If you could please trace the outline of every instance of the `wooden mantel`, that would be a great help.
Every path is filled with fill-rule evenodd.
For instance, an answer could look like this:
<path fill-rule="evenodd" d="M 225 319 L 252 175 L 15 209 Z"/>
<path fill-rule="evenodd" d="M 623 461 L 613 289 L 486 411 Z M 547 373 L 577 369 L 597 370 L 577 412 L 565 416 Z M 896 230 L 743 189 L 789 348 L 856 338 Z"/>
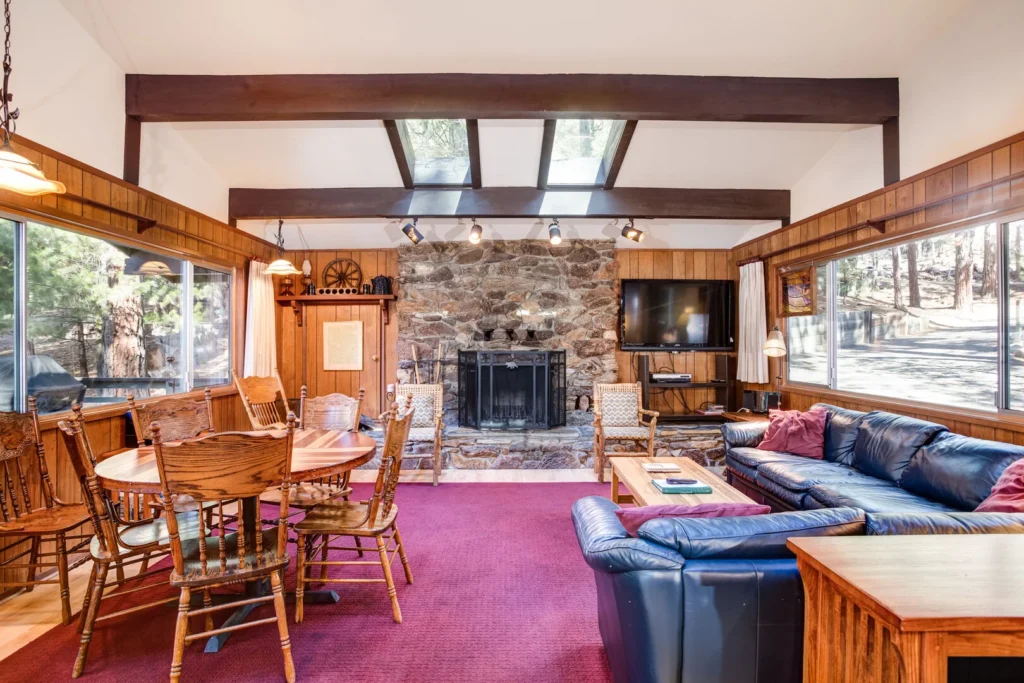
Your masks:
<path fill-rule="evenodd" d="M 291 295 L 277 296 L 275 300 L 281 305 L 290 305 L 295 312 L 297 325 L 301 327 L 303 323 L 303 310 L 306 305 L 376 305 L 380 307 L 382 320 L 385 325 L 389 324 L 389 315 L 388 302 L 396 300 L 396 295 L 354 294 L 317 294 L 313 295 Z"/>

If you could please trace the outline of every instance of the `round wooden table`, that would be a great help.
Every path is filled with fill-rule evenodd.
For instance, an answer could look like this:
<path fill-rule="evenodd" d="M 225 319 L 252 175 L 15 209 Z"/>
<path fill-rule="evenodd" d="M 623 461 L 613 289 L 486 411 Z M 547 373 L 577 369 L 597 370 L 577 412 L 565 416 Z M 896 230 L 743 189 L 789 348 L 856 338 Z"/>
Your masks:
<path fill-rule="evenodd" d="M 344 473 L 370 461 L 376 452 L 376 441 L 362 433 L 312 429 L 296 431 L 294 437 L 291 470 L 292 482 L 309 481 Z M 139 447 L 111 456 L 96 465 L 95 469 L 100 485 L 111 490 L 126 490 L 146 494 L 160 494 L 162 490 L 154 449 L 150 447 Z M 242 499 L 242 529 L 255 530 L 258 507 L 258 498 Z M 306 592 L 307 602 L 337 602 L 339 598 L 333 591 Z M 242 623 L 256 605 L 250 604 L 241 607 L 230 616 L 224 626 Z M 205 648 L 205 652 L 217 652 L 225 643 L 231 633 L 224 633 L 210 637 Z M 257 597 L 265 593 L 264 581 L 246 583 L 246 597 Z M 283 435 L 284 431 L 271 431 L 276 435 Z M 254 434 L 265 434 L 269 432 L 248 432 Z"/>

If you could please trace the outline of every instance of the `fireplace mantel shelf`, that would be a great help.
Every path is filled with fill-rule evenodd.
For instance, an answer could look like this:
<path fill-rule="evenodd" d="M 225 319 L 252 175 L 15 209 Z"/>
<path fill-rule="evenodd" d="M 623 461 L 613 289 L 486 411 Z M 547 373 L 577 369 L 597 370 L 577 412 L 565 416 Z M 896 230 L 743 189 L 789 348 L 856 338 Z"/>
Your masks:
<path fill-rule="evenodd" d="M 316 294 L 314 295 L 286 295 L 278 296 L 274 299 L 281 305 L 290 305 L 295 313 L 297 324 L 300 328 L 303 324 L 303 313 L 305 305 L 370 305 L 379 306 L 383 324 L 387 325 L 389 321 L 388 302 L 396 300 L 397 295 L 355 294 Z"/>

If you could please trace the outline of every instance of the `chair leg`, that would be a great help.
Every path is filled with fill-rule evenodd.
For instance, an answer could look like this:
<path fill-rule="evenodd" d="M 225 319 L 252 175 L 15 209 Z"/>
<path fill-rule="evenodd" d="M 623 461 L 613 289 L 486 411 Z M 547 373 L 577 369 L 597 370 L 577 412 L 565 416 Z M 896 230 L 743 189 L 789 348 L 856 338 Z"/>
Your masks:
<path fill-rule="evenodd" d="M 440 472 L 441 470 L 441 447 L 439 442 L 435 441 L 434 447 L 433 464 L 433 486 L 438 486 Z"/>
<path fill-rule="evenodd" d="M 376 539 L 382 567 L 387 587 L 388 594 L 391 601 L 394 621 L 397 623 L 402 623 L 402 617 L 392 574 L 385 539 L 381 536 L 377 536 Z"/>
<path fill-rule="evenodd" d="M 285 675 L 287 683 L 295 683 L 295 672 L 287 624 L 284 596 L 282 587 L 284 569 L 273 572 L 270 576 L 276 616 L 284 662 Z"/>
<path fill-rule="evenodd" d="M 604 463 L 605 457 L 603 445 L 597 437 L 595 437 L 595 442 L 594 463 L 595 471 L 599 483 L 604 483 Z"/>
<path fill-rule="evenodd" d="M 357 553 L 360 558 L 364 557 L 364 553 L 362 549 L 361 538 L 358 536 L 354 536 L 353 538 L 355 542 L 355 546 L 358 548 Z"/>
<path fill-rule="evenodd" d="M 56 536 L 56 547 L 58 570 L 58 577 L 60 589 L 60 595 L 62 611 L 62 623 L 67 626 L 71 621 L 71 611 L 69 589 L 69 582 L 66 541 L 65 534 L 59 532 Z"/>
<path fill-rule="evenodd" d="M 180 680 L 186 636 L 188 632 L 188 614 L 191 596 L 191 590 L 187 587 L 182 587 L 179 602 L 170 675 L 170 683 L 178 683 Z"/>
<path fill-rule="evenodd" d="M 143 574 L 147 572 L 151 556 L 150 552 L 143 555 L 143 559 L 140 566 L 139 574 Z"/>
<path fill-rule="evenodd" d="M 203 590 L 203 600 L 204 608 L 208 608 L 213 606 L 212 595 L 210 589 Z M 213 630 L 214 626 L 212 613 L 208 613 L 205 615 L 204 626 L 205 630 L 208 631 Z"/>
<path fill-rule="evenodd" d="M 394 535 L 400 559 L 402 563 L 406 579 L 408 584 L 413 584 L 413 576 L 411 570 L 402 541 L 401 536 L 396 523 L 393 526 Z"/>
<path fill-rule="evenodd" d="M 102 597 L 108 570 L 108 563 L 101 563 L 97 562 L 94 566 L 90 581 L 89 593 L 83 606 L 82 632 L 79 650 L 73 670 L 72 676 L 77 679 L 83 672 L 95 622 Z"/>
<path fill-rule="evenodd" d="M 323 543 L 321 551 L 321 562 L 327 563 L 328 559 L 329 535 L 324 535 L 323 539 Z M 320 565 L 320 583 L 326 583 L 328 566 L 325 564 Z"/>
<path fill-rule="evenodd" d="M 93 586 L 97 579 L 97 569 L 98 563 L 95 559 L 91 569 L 89 582 L 84 596 L 82 608 L 80 613 L 76 630 L 80 635 L 83 632 L 86 620 L 86 616 L 90 607 L 92 594 Z"/>
<path fill-rule="evenodd" d="M 304 615 L 304 594 L 306 562 L 305 535 L 300 532 L 297 537 L 297 545 L 296 556 L 297 558 L 295 608 L 295 619 L 296 623 L 301 623 Z"/>
<path fill-rule="evenodd" d="M 31 539 L 31 546 L 29 558 L 29 562 L 30 566 L 28 570 L 27 580 L 30 584 L 24 588 L 26 593 L 33 591 L 34 586 L 31 583 L 35 580 L 36 570 L 35 564 L 38 563 L 38 559 L 40 542 L 40 538 L 36 536 Z"/>

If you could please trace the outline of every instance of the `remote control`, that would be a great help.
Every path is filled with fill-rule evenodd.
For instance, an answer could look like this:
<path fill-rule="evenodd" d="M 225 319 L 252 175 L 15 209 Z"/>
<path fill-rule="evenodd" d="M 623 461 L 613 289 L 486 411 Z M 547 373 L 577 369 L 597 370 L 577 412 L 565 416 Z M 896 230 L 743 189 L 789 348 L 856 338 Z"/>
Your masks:
<path fill-rule="evenodd" d="M 677 478 L 667 478 L 665 483 L 672 485 L 694 485 L 699 483 L 697 479 Z"/>

